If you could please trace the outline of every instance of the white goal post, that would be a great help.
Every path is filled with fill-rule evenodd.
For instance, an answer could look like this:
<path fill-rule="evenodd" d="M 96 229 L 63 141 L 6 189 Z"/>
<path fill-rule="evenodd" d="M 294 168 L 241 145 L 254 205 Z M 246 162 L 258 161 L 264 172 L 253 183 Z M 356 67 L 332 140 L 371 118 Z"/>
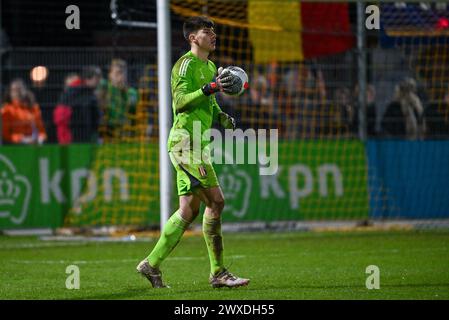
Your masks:
<path fill-rule="evenodd" d="M 119 26 L 128 26 L 128 27 L 157 29 L 157 59 L 158 81 L 159 131 L 159 162 L 160 166 L 159 170 L 160 174 L 159 178 L 160 194 L 160 228 L 162 230 L 172 211 L 171 204 L 172 192 L 172 174 L 170 161 L 166 146 L 168 136 L 171 125 L 171 99 L 170 84 L 171 62 L 171 37 L 170 14 L 170 2 L 165 0 L 157 0 L 157 22 L 139 21 L 122 19 L 120 15 L 120 9 L 116 0 L 111 0 L 110 4 L 111 16 L 112 20 Z"/>

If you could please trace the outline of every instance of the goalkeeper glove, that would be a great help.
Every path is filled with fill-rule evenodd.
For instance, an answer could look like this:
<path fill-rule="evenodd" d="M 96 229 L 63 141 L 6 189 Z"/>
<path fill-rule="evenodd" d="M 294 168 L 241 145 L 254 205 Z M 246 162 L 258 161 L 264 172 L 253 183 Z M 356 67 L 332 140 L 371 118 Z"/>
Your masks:
<path fill-rule="evenodd" d="M 222 75 L 223 68 L 221 66 L 218 70 L 218 75 L 216 79 L 216 82 L 212 82 L 205 85 L 201 88 L 205 96 L 208 96 L 215 93 L 220 91 L 223 89 L 222 85 L 222 81 L 220 80 L 220 76 L 231 74 L 229 70 L 226 70 L 224 74 Z M 227 86 L 228 85 L 226 81 L 230 82 L 228 81 L 231 79 L 227 79 L 225 82 Z"/>
<path fill-rule="evenodd" d="M 210 96 L 210 95 L 215 93 L 219 91 L 220 91 L 220 87 L 216 82 L 212 82 L 205 85 L 201 88 L 204 95 L 206 96 Z"/>
<path fill-rule="evenodd" d="M 241 79 L 237 76 L 232 73 L 229 69 L 223 69 L 221 66 L 218 70 L 218 74 L 217 79 L 221 86 L 222 87 L 222 91 L 229 94 L 234 94 L 235 89 L 234 86 L 239 85 L 237 84 L 241 83 Z"/>
<path fill-rule="evenodd" d="M 226 93 L 233 94 L 235 90 L 234 86 L 240 82 L 241 82 L 240 78 L 231 73 L 230 69 L 224 69 L 221 66 L 218 70 L 218 75 L 216 79 L 216 82 L 212 82 L 205 85 L 201 88 L 204 95 L 208 96 L 217 92 L 222 91 Z"/>
<path fill-rule="evenodd" d="M 235 119 L 229 115 L 223 112 L 220 112 L 218 115 L 218 119 L 221 126 L 226 129 L 231 129 L 235 130 L 236 126 L 235 125 Z"/>

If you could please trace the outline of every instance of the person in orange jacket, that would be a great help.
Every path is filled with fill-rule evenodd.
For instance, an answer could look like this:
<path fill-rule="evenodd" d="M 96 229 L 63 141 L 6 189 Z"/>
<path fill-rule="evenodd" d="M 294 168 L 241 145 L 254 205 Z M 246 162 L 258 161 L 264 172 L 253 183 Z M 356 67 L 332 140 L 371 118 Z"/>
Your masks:
<path fill-rule="evenodd" d="M 42 144 L 47 138 L 46 131 L 42 120 L 40 108 L 36 102 L 33 93 L 29 90 L 21 79 L 13 80 L 6 92 L 5 98 L 5 102 L 1 110 L 3 142 L 9 144 Z"/>

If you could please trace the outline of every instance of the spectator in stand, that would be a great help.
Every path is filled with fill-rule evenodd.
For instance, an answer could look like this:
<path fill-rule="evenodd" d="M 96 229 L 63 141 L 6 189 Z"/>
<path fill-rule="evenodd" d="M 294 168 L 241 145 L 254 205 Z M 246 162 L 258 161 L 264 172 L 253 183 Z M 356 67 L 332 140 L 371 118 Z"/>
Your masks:
<path fill-rule="evenodd" d="M 314 62 L 290 65 L 284 74 L 282 87 L 286 89 L 280 92 L 282 101 L 286 116 L 286 137 L 290 139 L 307 138 L 315 138 L 321 135 L 321 123 L 325 119 L 321 119 L 322 111 L 326 101 L 326 86 L 323 73 L 318 65 Z"/>
<path fill-rule="evenodd" d="M 412 140 L 421 138 L 423 134 L 423 121 L 422 123 L 424 109 L 420 99 L 416 93 L 416 81 L 411 78 L 407 78 L 396 86 L 393 101 L 388 105 L 382 120 L 382 126 L 383 134 L 387 137 L 391 137 L 404 138 Z"/>
<path fill-rule="evenodd" d="M 355 126 L 354 121 L 357 115 L 351 91 L 347 86 L 337 88 L 334 92 L 334 96 L 333 103 L 335 115 L 331 125 L 331 132 L 335 135 L 339 136 L 342 134 L 348 134 L 348 133 L 352 136 L 357 129 Z"/>
<path fill-rule="evenodd" d="M 424 112 L 424 130 L 426 139 L 449 139 L 449 86 L 447 89 L 443 97 L 436 100 L 429 104 L 426 108 Z"/>
<path fill-rule="evenodd" d="M 135 121 L 137 105 L 139 97 L 137 90 L 128 85 L 128 69 L 126 61 L 119 59 L 113 59 L 109 70 L 108 81 L 101 81 L 99 93 L 101 113 L 101 138 L 105 140 L 117 141 L 117 138 L 131 136 L 132 132 L 126 131 L 130 129 Z"/>
<path fill-rule="evenodd" d="M 46 130 L 43 123 L 39 105 L 36 103 L 34 95 L 26 86 L 22 79 L 13 80 L 6 92 L 5 98 L 5 102 L 1 110 L 3 142 L 7 144 L 42 144 L 47 138 Z"/>
<path fill-rule="evenodd" d="M 71 143 L 72 139 L 70 124 L 70 120 L 72 115 L 72 111 L 70 106 L 64 105 L 59 103 L 56 107 L 53 113 L 53 121 L 56 127 L 57 135 L 57 139 L 60 144 L 67 144 Z M 62 101 L 68 90 L 72 87 L 76 87 L 81 85 L 82 81 L 80 77 L 77 73 L 69 73 L 64 79 L 64 90 L 61 95 L 59 101 Z"/>
<path fill-rule="evenodd" d="M 375 87 L 369 83 L 366 88 L 366 117 L 365 121 L 367 137 L 373 138 L 377 135 L 376 128 L 376 107 L 375 100 L 376 94 Z M 354 112 L 352 116 L 350 127 L 352 133 L 356 136 L 358 136 L 359 128 L 359 114 L 358 99 L 359 89 L 357 84 L 354 91 L 354 99 L 356 107 L 355 106 Z"/>
<path fill-rule="evenodd" d="M 81 84 L 81 79 L 78 73 L 70 73 L 68 74 L 67 74 L 64 80 L 64 90 L 68 89 L 66 88 L 77 86 Z"/>
<path fill-rule="evenodd" d="M 255 72 L 252 77 L 248 95 L 250 107 L 252 108 L 251 112 L 253 123 L 253 129 L 266 128 L 270 127 L 270 121 L 275 121 L 277 118 L 277 111 L 275 103 L 274 98 L 270 89 L 268 81 L 264 74 L 259 72 Z"/>
<path fill-rule="evenodd" d="M 53 119 L 57 129 L 57 139 L 60 144 L 96 142 L 97 138 L 99 115 L 98 100 L 96 91 L 102 77 L 101 68 L 94 66 L 90 66 L 84 68 L 79 79 L 73 78 L 71 81 L 66 78 L 65 85 L 67 86 L 61 96 L 60 101 L 56 107 L 53 114 Z"/>

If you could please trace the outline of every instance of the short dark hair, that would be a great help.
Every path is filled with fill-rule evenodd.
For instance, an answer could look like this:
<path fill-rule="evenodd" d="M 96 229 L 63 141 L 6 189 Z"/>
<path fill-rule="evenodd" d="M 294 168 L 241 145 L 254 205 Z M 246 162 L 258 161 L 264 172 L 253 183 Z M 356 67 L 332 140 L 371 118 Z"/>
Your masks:
<path fill-rule="evenodd" d="M 184 23 L 183 28 L 183 33 L 184 37 L 188 42 L 189 40 L 189 36 L 190 34 L 195 32 L 204 28 L 213 28 L 214 24 L 212 20 L 205 16 L 195 16 L 187 19 Z"/>
<path fill-rule="evenodd" d="M 102 76 L 102 72 L 99 66 L 87 66 L 83 68 L 81 72 L 81 78 L 84 79 L 91 79 L 95 77 L 100 77 Z"/>

